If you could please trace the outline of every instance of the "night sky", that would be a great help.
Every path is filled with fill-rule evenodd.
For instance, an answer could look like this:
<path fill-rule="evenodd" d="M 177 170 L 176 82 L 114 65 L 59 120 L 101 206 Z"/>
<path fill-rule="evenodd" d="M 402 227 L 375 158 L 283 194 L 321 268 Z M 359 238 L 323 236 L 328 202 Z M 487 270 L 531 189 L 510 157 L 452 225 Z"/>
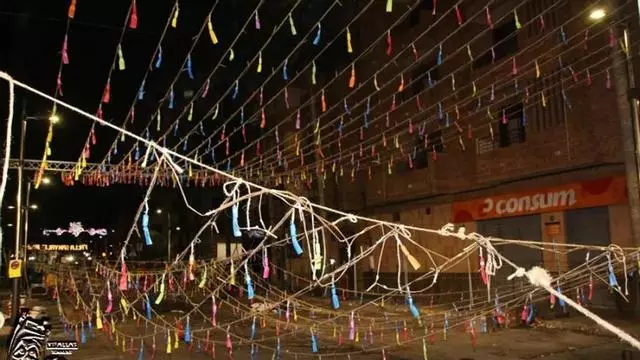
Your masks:
<path fill-rule="evenodd" d="M 46 93 L 54 94 L 70 1 L 10 0 L 0 3 L 0 69 Z M 70 63 L 62 68 L 63 95 L 61 99 L 90 113 L 96 113 L 129 9 L 130 1 L 110 1 L 78 0 L 76 13 L 68 32 L 68 51 Z M 60 182 L 59 173 L 48 173 L 54 183 L 31 193 L 31 201 L 41 207 L 30 215 L 30 241 L 40 240 L 40 228 L 66 227 L 70 221 L 81 221 L 88 227 L 115 229 L 113 241 L 120 241 L 126 233 L 146 189 L 135 185 L 114 185 L 103 189 L 80 185 L 66 187 Z M 122 124 L 135 98 L 145 72 L 172 12 L 173 0 L 137 0 L 138 23 L 137 30 L 126 29 L 122 46 L 127 70 L 114 69 L 111 78 L 111 102 L 103 106 L 104 118 L 118 125 Z M 177 29 L 169 28 L 162 42 L 163 60 L 161 68 L 152 70 L 146 81 L 145 99 L 136 106 L 136 118 L 132 130 L 139 134 L 143 132 L 158 104 L 166 96 L 169 85 L 179 72 L 182 64 L 215 1 L 180 1 L 180 15 Z M 258 1 L 220 0 L 217 4 L 212 17 L 221 44 L 212 47 L 206 30 L 192 52 L 194 80 L 189 79 L 183 70 L 174 86 L 177 110 L 164 115 L 167 119 L 163 125 L 168 125 L 182 109 L 179 105 L 189 91 L 197 91 L 247 21 L 251 20 Z M 233 49 L 238 60 L 230 64 L 225 60 L 212 79 L 210 93 L 211 99 L 219 99 L 273 32 L 273 28 L 286 16 L 294 1 L 270 1 L 259 10 L 264 31 L 244 35 Z M 66 110 L 58 110 L 62 122 L 56 126 L 52 147 L 52 160 L 77 161 L 92 122 Z M 263 51 L 264 64 L 280 63 L 289 55 L 290 68 L 303 67 L 313 54 L 307 49 L 292 55 L 282 50 L 294 47 L 300 39 L 281 36 Z M 19 118 L 23 105 L 27 116 L 48 116 L 53 105 L 49 102 L 19 90 L 16 101 L 16 116 L 14 120 L 12 158 L 18 158 Z M 40 159 L 43 152 L 47 127 L 46 121 L 29 121 L 25 151 L 25 159 Z M 297 7 L 296 25 L 303 34 L 313 27 L 330 2 L 306 1 Z M 92 149 L 89 162 L 101 162 L 117 134 L 110 129 L 97 126 L 97 143 Z M 3 226 L 14 222 L 14 213 L 6 209 L 7 205 L 15 204 L 16 184 L 16 171 L 12 170 L 2 215 Z M 185 208 L 177 199 L 175 191 L 161 190 L 154 192 L 153 207 Z M 349 60 L 335 54 L 344 54 L 344 50 L 340 47 L 318 59 L 324 70 L 331 73 L 341 65 Z M 191 190 L 204 210 L 219 201 L 220 189 Z M 245 100 L 257 87 L 261 79 L 259 74 L 246 74 L 240 94 Z M 336 19 L 323 26 L 323 36 L 332 37 L 343 27 L 349 13 L 348 8 L 342 8 L 345 19 Z M 132 148 L 133 143 L 129 140 L 119 146 L 119 155 L 112 154 L 112 163 L 123 160 L 121 154 Z M 265 98 L 281 89 L 283 84 L 271 80 L 265 88 Z M 238 108 L 223 101 L 221 113 L 231 114 Z M 204 113 L 213 103 L 196 103 L 196 113 Z M 0 88 L 1 98 L 6 99 L 6 87 L 4 83 Z M 249 136 L 255 136 L 260 129 L 248 128 Z M 180 136 L 168 140 L 167 145 L 176 144 Z M 6 105 L 3 101 L 0 108 L 6 119 Z M 214 123 L 204 130 L 209 133 L 215 130 Z M 190 227 L 188 219 L 177 220 Z M 280 32 L 289 32 L 288 27 L 284 25 Z M 34 172 L 26 172 L 24 176 L 33 177 Z M 13 233 L 7 240 L 12 241 Z"/>

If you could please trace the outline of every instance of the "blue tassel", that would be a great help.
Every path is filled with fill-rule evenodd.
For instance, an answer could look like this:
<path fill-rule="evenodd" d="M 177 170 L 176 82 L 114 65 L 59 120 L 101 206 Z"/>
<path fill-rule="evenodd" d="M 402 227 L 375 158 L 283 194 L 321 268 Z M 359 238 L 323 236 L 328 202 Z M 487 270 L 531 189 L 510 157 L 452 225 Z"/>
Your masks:
<path fill-rule="evenodd" d="M 254 316 L 251 328 L 251 335 L 250 340 L 254 340 L 256 333 L 256 319 Z M 253 349 L 252 350 L 253 352 Z"/>
<path fill-rule="evenodd" d="M 312 346 L 312 351 L 313 353 L 317 353 L 318 351 L 317 339 L 315 335 L 312 334 L 311 336 Z"/>
<path fill-rule="evenodd" d="M 232 99 L 235 100 L 239 92 L 239 84 L 238 80 L 236 80 L 234 90 L 232 95 Z"/>
<path fill-rule="evenodd" d="M 290 225 L 290 235 L 293 248 L 297 255 L 302 255 L 303 251 L 298 241 L 297 236 L 297 230 L 295 224 L 295 223 L 292 218 Z"/>
<path fill-rule="evenodd" d="M 617 279 L 615 275 L 611 261 L 609 259 L 608 263 L 609 277 L 608 275 L 609 281 L 609 283 L 610 287 L 615 288 L 619 286 Z"/>
<path fill-rule="evenodd" d="M 191 80 L 195 79 L 194 78 L 192 70 L 192 65 L 191 54 L 189 54 L 187 58 L 186 69 L 188 75 Z"/>
<path fill-rule="evenodd" d="M 176 122 L 174 126 L 174 127 L 173 131 L 174 129 L 173 135 L 176 136 L 177 136 L 178 132 L 178 122 Z"/>
<path fill-rule="evenodd" d="M 559 302 L 559 305 L 564 309 L 566 305 L 564 300 L 562 298 L 558 298 Z M 561 288 L 558 286 L 556 290 L 557 290 L 557 292 L 561 294 L 562 292 L 561 293 Z"/>
<path fill-rule="evenodd" d="M 351 113 L 348 107 L 346 100 L 346 97 L 343 101 L 344 106 L 345 114 L 350 115 Z"/>
<path fill-rule="evenodd" d="M 288 58 L 286 58 L 283 67 L 283 79 L 286 81 L 288 81 L 288 69 L 287 71 Z"/>
<path fill-rule="evenodd" d="M 146 312 L 146 316 L 148 320 L 151 320 L 151 302 L 149 298 L 147 298 L 146 307 L 145 306 Z"/>
<path fill-rule="evenodd" d="M 80 333 L 81 343 L 84 344 L 85 344 L 87 340 L 86 338 L 86 334 L 84 324 L 84 322 L 82 322 L 81 325 L 81 335 Z"/>
<path fill-rule="evenodd" d="M 162 61 L 162 48 L 161 45 L 158 49 L 157 58 L 156 57 L 155 67 L 156 69 L 160 68 Z"/>
<path fill-rule="evenodd" d="M 117 155 L 118 153 L 118 149 L 116 144 L 113 149 L 113 155 Z"/>
<path fill-rule="evenodd" d="M 528 315 L 527 320 L 527 324 L 532 324 L 534 320 L 535 309 L 534 308 L 532 304 L 529 304 L 528 307 L 529 312 Z"/>
<path fill-rule="evenodd" d="M 441 121 L 444 117 L 443 108 L 441 103 L 439 101 L 438 106 L 438 117 Z"/>
<path fill-rule="evenodd" d="M 439 47 L 437 59 L 437 65 L 441 65 L 443 61 L 443 51 L 442 44 L 440 44 Z"/>
<path fill-rule="evenodd" d="M 313 45 L 316 46 L 319 44 L 321 37 L 321 25 L 319 22 L 317 26 L 317 31 L 313 41 Z"/>
<path fill-rule="evenodd" d="M 92 322 L 90 320 L 88 323 L 89 332 L 91 337 L 94 337 Z"/>
<path fill-rule="evenodd" d="M 136 145 L 134 156 L 134 158 L 136 161 L 139 160 L 140 156 L 140 151 L 139 146 Z"/>
<path fill-rule="evenodd" d="M 143 360 L 144 358 L 144 346 L 141 345 L 138 355 L 138 360 Z"/>
<path fill-rule="evenodd" d="M 149 228 L 149 214 L 145 213 L 142 218 L 142 225 L 145 242 L 146 245 L 149 246 L 153 244 L 152 241 Z"/>
<path fill-rule="evenodd" d="M 253 299 L 255 295 L 254 290 L 250 276 L 247 273 L 246 277 L 247 295 L 248 299 Z"/>
<path fill-rule="evenodd" d="M 414 318 L 418 319 L 420 318 L 420 314 L 418 309 L 413 302 L 412 296 L 408 295 L 407 299 L 410 310 L 411 313 Z"/>
<path fill-rule="evenodd" d="M 242 236 L 239 226 L 238 221 L 238 206 L 239 205 L 236 204 L 232 205 L 232 224 L 233 236 L 238 238 Z"/>
<path fill-rule="evenodd" d="M 143 100 L 145 91 L 144 93 L 145 80 L 143 80 L 143 81 L 140 88 L 138 92 L 138 100 Z"/>
<path fill-rule="evenodd" d="M 561 27 L 560 32 L 561 41 L 563 44 L 567 44 L 567 39 L 566 34 L 563 27 Z"/>
<path fill-rule="evenodd" d="M 232 168 L 231 166 L 230 159 L 227 159 L 226 173 L 227 172 L 231 172 Z"/>
<path fill-rule="evenodd" d="M 186 152 L 187 151 L 188 141 L 188 137 L 189 136 L 185 137 L 185 140 L 183 144 L 183 152 Z"/>
<path fill-rule="evenodd" d="M 339 298 L 336 292 L 336 288 L 334 283 L 333 282 L 331 288 L 332 304 L 334 309 L 336 309 L 340 308 L 340 305 Z"/>
<path fill-rule="evenodd" d="M 276 359 L 280 359 L 280 339 L 278 336 L 277 340 L 276 347 L 275 355 L 276 353 Z"/>
<path fill-rule="evenodd" d="M 169 103 L 168 107 L 169 109 L 173 109 L 175 104 L 174 103 L 175 96 L 173 86 L 172 86 L 170 90 L 169 99 Z"/>
<path fill-rule="evenodd" d="M 184 331 L 184 342 L 187 343 L 191 343 L 191 335 L 190 322 L 188 316 L 187 318 L 187 322 Z"/>
<path fill-rule="evenodd" d="M 432 79 L 430 71 L 428 71 L 427 74 L 428 80 L 428 84 L 430 88 L 433 88 L 435 84 L 434 83 Z"/>

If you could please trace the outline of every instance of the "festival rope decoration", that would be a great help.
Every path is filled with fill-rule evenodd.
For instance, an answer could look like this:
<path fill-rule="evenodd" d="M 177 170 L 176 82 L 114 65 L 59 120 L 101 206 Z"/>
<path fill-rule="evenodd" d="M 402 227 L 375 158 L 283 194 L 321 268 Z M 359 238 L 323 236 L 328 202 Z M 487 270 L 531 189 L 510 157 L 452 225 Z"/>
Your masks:
<path fill-rule="evenodd" d="M 146 196 L 123 247 L 119 261 L 113 268 L 117 275 L 103 283 L 107 305 L 102 311 L 104 301 L 89 280 L 90 301 L 82 306 L 86 316 L 95 314 L 96 329 L 102 329 L 115 338 L 115 344 L 125 350 L 134 350 L 134 340 L 141 340 L 140 354 L 144 354 L 145 335 L 129 335 L 122 330 L 123 323 L 114 317 L 119 314 L 125 321 L 129 316 L 154 326 L 152 345 L 155 351 L 156 334 L 166 334 L 166 353 L 179 349 L 181 339 L 187 343 L 222 344 L 229 356 L 241 349 L 254 356 L 257 351 L 269 351 L 276 357 L 348 356 L 365 351 L 380 351 L 384 357 L 387 351 L 400 345 L 422 341 L 425 359 L 427 355 L 427 338 L 437 333 L 434 325 L 442 323 L 442 335 L 462 323 L 475 348 L 477 339 L 476 328 L 485 329 L 481 314 L 491 312 L 498 321 L 509 322 L 508 306 L 526 302 L 527 309 L 533 309 L 535 288 L 542 288 L 552 295 L 550 302 L 560 301 L 560 307 L 571 306 L 636 347 L 640 347 L 637 340 L 593 314 L 564 294 L 560 288 L 560 278 L 564 292 L 583 288 L 587 283 L 592 289 L 593 277 L 607 279 L 609 288 L 622 292 L 616 277 L 616 267 L 625 271 L 632 266 L 626 256 L 638 257 L 635 249 L 607 248 L 603 255 L 586 260 L 589 271 L 568 271 L 553 279 L 543 270 L 535 268 L 527 272 L 508 260 L 497 249 L 492 240 L 475 233 L 468 234 L 450 224 L 440 229 L 430 229 L 378 220 L 352 214 L 320 205 L 286 191 L 275 190 L 243 180 L 166 148 L 43 93 L 0 72 L 9 83 L 11 93 L 16 85 L 145 144 L 158 161 Z M 130 281 L 130 265 L 126 260 L 126 249 L 139 222 L 145 227 L 144 209 L 161 167 L 167 167 L 175 179 L 185 172 L 179 161 L 216 173 L 224 179 L 225 200 L 220 206 L 205 212 L 199 211 L 189 204 L 179 180 L 177 184 L 186 206 L 195 213 L 208 220 L 201 230 L 217 220 L 220 213 L 231 210 L 230 228 L 234 237 L 242 237 L 242 231 L 257 230 L 264 232 L 264 238 L 256 247 L 245 252 L 237 259 L 225 259 L 220 267 L 200 269 L 196 267 L 194 248 L 200 234 L 179 254 L 155 280 L 150 288 L 155 287 L 153 306 L 150 298 Z M 483 280 L 487 278 L 487 295 L 495 300 L 495 304 L 477 310 L 471 305 L 473 316 L 458 317 L 459 309 L 444 312 L 442 316 L 423 313 L 414 300 L 414 294 L 428 291 L 437 281 L 438 275 L 481 249 L 486 260 L 479 271 Z M 381 258 L 388 240 L 395 245 L 398 270 L 397 287 L 373 283 L 388 293 L 379 298 L 350 306 L 340 302 L 335 284 L 355 264 L 368 259 L 369 255 L 379 250 Z M 261 275 L 249 270 L 249 262 L 267 249 L 286 246 L 309 261 L 311 285 L 289 294 L 263 286 Z M 375 322 L 363 325 L 360 312 L 388 296 L 397 294 L 405 297 L 403 321 L 387 322 L 387 318 L 397 320 L 385 314 L 380 337 L 395 338 L 395 344 L 373 342 L 373 330 Z M 514 303 L 504 301 L 503 293 L 492 298 L 491 280 L 505 264 L 517 269 L 512 277 L 527 277 L 532 286 L 526 291 L 521 291 Z M 458 254 L 450 258 L 436 253 L 413 240 L 415 233 L 426 233 L 469 244 Z M 286 204 L 283 215 L 267 227 L 259 213 L 257 222 L 251 212 L 252 199 L 257 197 L 260 204 L 264 195 Z M 170 292 L 183 297 L 191 309 L 177 319 L 176 325 L 167 320 L 155 307 L 171 299 Z M 324 288 L 332 291 L 325 305 L 333 308 L 326 319 L 317 317 L 312 302 L 302 298 L 314 288 Z M 332 269 L 327 268 L 327 242 L 346 243 L 348 251 L 348 261 Z M 431 260 L 431 267 L 415 279 L 406 282 L 401 279 L 403 258 L 415 269 L 422 268 L 418 258 Z M 376 229 L 381 231 L 379 238 L 359 254 L 351 253 L 357 238 Z M 310 339 L 304 350 L 298 346 L 283 350 L 281 340 L 305 333 Z M 232 288 L 251 299 L 268 303 L 265 307 L 251 310 L 231 296 Z M 340 352 L 330 345 L 330 339 L 335 337 L 339 347 L 345 343 L 343 332 L 348 335 L 347 342 L 364 347 L 355 351 Z M 218 303 L 236 310 L 235 319 L 216 319 Z M 354 236 L 345 236 L 339 228 L 346 223 L 358 224 L 362 230 Z M 192 329 L 192 318 L 200 314 L 205 325 L 220 321 L 211 328 Z M 74 277 L 70 272 L 70 290 L 76 293 L 77 309 L 83 302 Z M 265 324 L 261 329 L 271 329 L 263 339 L 256 339 L 257 317 Z M 200 309 L 213 297 L 211 318 Z M 56 296 L 62 317 L 64 313 L 60 298 L 66 292 L 56 287 Z M 302 322 L 281 330 L 282 319 Z M 217 274 L 209 288 L 204 274 Z M 182 269 L 180 277 L 168 272 L 173 267 Z M 204 336 L 205 330 L 212 330 L 219 339 Z M 309 310 L 309 316 L 299 316 L 298 309 Z M 193 285 L 202 291 L 202 299 L 194 299 L 197 292 Z M 250 326 L 250 336 L 240 335 L 240 331 L 246 331 L 246 325 Z M 360 338 L 361 334 L 371 343 L 366 347 Z M 419 281 L 428 280 L 426 286 L 420 289 Z M 533 310 L 528 310 L 525 321 L 529 321 Z M 83 323 L 75 323 L 76 335 L 79 326 L 85 328 Z M 114 311 L 114 303 L 118 298 L 120 307 Z M 136 307 L 144 303 L 145 308 L 139 312 Z M 424 330 L 426 335 L 415 335 L 419 330 Z M 246 216 L 241 217 L 241 203 Z M 506 238 L 496 240 L 507 244 Z M 424 257 L 416 256 L 421 251 Z"/>

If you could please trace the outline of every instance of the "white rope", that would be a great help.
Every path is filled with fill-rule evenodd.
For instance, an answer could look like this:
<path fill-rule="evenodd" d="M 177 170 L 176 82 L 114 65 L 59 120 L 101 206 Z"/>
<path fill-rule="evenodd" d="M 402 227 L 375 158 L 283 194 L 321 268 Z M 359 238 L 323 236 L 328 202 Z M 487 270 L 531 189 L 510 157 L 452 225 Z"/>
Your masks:
<path fill-rule="evenodd" d="M 0 72 L 0 77 L 6 79 L 9 85 L 9 98 L 8 109 L 7 128 L 5 144 L 4 161 L 2 167 L 2 178 L 0 184 L 0 208 L 2 208 L 8 178 L 8 174 L 12 137 L 12 128 L 14 112 L 14 103 L 15 99 L 14 86 L 14 81 L 12 77 L 4 72 Z M 3 233 L 1 225 L 0 227 L 0 249 L 4 249 L 3 242 Z M 2 266 L 2 253 L 0 250 L 0 269 Z M 19 227 L 19 224 L 15 225 Z"/>
<path fill-rule="evenodd" d="M 613 333 L 623 340 L 627 342 L 635 348 L 640 350 L 640 341 L 625 332 L 621 329 L 611 324 L 590 311 L 563 294 L 552 288 L 552 278 L 548 271 L 540 267 L 534 267 L 527 271 L 519 266 L 513 274 L 508 277 L 509 281 L 514 278 L 526 276 L 532 285 L 543 288 L 575 309 L 599 325 Z"/>

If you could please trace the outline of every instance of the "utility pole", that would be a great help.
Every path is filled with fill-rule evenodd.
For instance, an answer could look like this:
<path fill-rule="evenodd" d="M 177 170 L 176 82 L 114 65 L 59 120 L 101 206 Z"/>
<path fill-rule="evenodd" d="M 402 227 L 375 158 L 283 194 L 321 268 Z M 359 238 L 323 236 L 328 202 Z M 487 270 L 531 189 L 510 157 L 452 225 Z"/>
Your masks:
<path fill-rule="evenodd" d="M 27 123 L 26 112 L 26 101 L 23 100 L 23 104 L 21 118 L 21 125 L 20 144 L 19 155 L 18 178 L 16 201 L 16 221 L 15 225 L 16 231 L 14 257 L 15 261 L 20 259 L 20 247 L 22 240 L 23 232 L 21 231 L 22 221 L 22 213 L 23 209 L 22 204 L 22 187 L 23 179 L 24 157 L 24 149 Z M 11 315 L 13 320 L 17 319 L 19 313 L 20 301 L 20 285 L 21 277 L 13 278 L 12 291 L 12 311 Z M 23 263 L 22 266 L 26 266 Z"/>

